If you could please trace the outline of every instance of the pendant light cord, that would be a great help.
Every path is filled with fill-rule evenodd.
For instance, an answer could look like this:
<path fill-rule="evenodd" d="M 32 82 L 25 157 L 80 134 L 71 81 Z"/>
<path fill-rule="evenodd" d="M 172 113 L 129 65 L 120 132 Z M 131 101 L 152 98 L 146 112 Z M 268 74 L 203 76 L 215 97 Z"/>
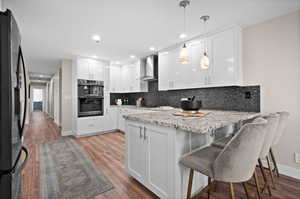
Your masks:
<path fill-rule="evenodd" d="M 186 34 L 186 7 L 184 7 L 184 11 L 183 15 L 185 16 L 183 16 L 184 20 L 184 34 Z"/>
<path fill-rule="evenodd" d="M 208 51 L 207 53 L 208 49 L 207 36 L 206 25 L 206 21 L 208 20 L 204 19 L 204 32 L 205 44 L 204 48 L 206 49 L 204 49 L 205 53 L 204 51 L 205 55 L 207 55 Z"/>

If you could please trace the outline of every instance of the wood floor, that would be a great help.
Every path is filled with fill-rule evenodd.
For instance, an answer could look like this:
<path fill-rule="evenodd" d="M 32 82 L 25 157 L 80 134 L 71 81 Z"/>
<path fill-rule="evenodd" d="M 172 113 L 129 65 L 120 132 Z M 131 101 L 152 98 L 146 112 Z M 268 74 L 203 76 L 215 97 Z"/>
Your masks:
<path fill-rule="evenodd" d="M 95 163 L 106 175 L 110 179 L 114 186 L 112 190 L 104 193 L 94 198 L 95 199 L 147 199 L 158 198 L 148 190 L 135 180 L 127 175 L 124 165 L 124 135 L 118 132 L 78 139 L 76 140 L 85 150 Z M 38 199 L 39 193 L 39 160 L 38 147 L 41 143 L 57 139 L 65 139 L 59 135 L 59 128 L 54 124 L 52 119 L 42 112 L 33 112 L 30 123 L 26 128 L 25 137 L 25 146 L 29 149 L 30 155 L 27 165 L 22 174 L 22 199 Z M 276 186 L 276 190 L 273 190 L 273 196 L 269 197 L 267 193 L 263 194 L 263 198 L 286 199 L 300 199 L 300 181 L 282 175 Z M 211 199 L 220 199 L 229 198 L 228 184 L 218 183 L 217 191 L 212 193 Z M 235 185 L 237 199 L 246 198 L 241 185 Z M 255 189 L 250 185 L 248 186 L 251 191 L 252 197 L 255 198 Z"/>

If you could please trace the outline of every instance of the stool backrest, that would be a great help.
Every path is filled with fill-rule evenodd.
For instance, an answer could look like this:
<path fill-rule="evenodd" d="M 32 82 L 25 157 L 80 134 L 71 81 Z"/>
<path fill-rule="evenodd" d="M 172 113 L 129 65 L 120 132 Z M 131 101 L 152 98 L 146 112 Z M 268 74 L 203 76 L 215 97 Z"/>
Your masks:
<path fill-rule="evenodd" d="M 218 156 L 213 164 L 214 179 L 217 180 L 227 182 L 243 182 L 248 180 L 252 177 L 254 170 L 256 166 L 257 160 L 261 151 L 265 136 L 266 132 L 267 124 L 267 120 L 261 118 L 257 118 L 251 123 L 245 124 L 226 146 Z"/>
<path fill-rule="evenodd" d="M 265 137 L 262 148 L 259 158 L 264 158 L 268 155 L 272 144 L 276 133 L 276 131 L 278 127 L 280 116 L 279 114 L 275 114 L 273 113 L 266 116 L 261 117 L 265 119 L 268 121 L 267 125 L 267 129 Z"/>
<path fill-rule="evenodd" d="M 273 140 L 272 146 L 276 145 L 279 142 L 280 138 L 282 135 L 287 125 L 287 121 L 289 117 L 290 114 L 288 112 L 282 111 L 284 112 L 278 112 L 279 116 L 280 114 L 279 123 Z"/>

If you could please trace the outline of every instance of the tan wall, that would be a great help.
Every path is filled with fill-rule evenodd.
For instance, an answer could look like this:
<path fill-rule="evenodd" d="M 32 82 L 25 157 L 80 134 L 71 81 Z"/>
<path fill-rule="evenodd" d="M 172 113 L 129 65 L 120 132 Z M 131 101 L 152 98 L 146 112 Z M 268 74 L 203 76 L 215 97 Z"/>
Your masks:
<path fill-rule="evenodd" d="M 61 117 L 62 135 L 67 135 L 71 133 L 72 133 L 73 118 L 72 101 L 72 60 L 64 60 L 62 61 L 61 72 L 61 83 L 62 81 L 61 90 L 61 94 L 62 92 L 61 99 Z"/>
<path fill-rule="evenodd" d="M 244 78 L 245 84 L 256 85 L 261 85 L 261 102 L 262 112 L 266 113 L 284 110 L 289 111 L 291 115 L 286 131 L 282 137 L 279 144 L 275 149 L 277 155 L 280 163 L 289 166 L 300 169 L 300 164 L 297 164 L 294 159 L 294 152 L 300 153 L 300 57 L 300 11 L 291 14 L 273 19 L 244 29 L 243 32 L 243 56 Z"/>

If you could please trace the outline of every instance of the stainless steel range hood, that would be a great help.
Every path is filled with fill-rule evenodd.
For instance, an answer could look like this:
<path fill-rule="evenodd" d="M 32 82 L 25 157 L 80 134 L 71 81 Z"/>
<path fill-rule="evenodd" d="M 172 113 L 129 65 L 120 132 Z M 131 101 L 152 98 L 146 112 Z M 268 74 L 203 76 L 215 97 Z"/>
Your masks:
<path fill-rule="evenodd" d="M 157 81 L 158 79 L 158 56 L 156 55 L 151 55 L 142 60 L 143 63 L 142 68 L 142 73 L 143 75 L 141 79 L 144 81 Z"/>

